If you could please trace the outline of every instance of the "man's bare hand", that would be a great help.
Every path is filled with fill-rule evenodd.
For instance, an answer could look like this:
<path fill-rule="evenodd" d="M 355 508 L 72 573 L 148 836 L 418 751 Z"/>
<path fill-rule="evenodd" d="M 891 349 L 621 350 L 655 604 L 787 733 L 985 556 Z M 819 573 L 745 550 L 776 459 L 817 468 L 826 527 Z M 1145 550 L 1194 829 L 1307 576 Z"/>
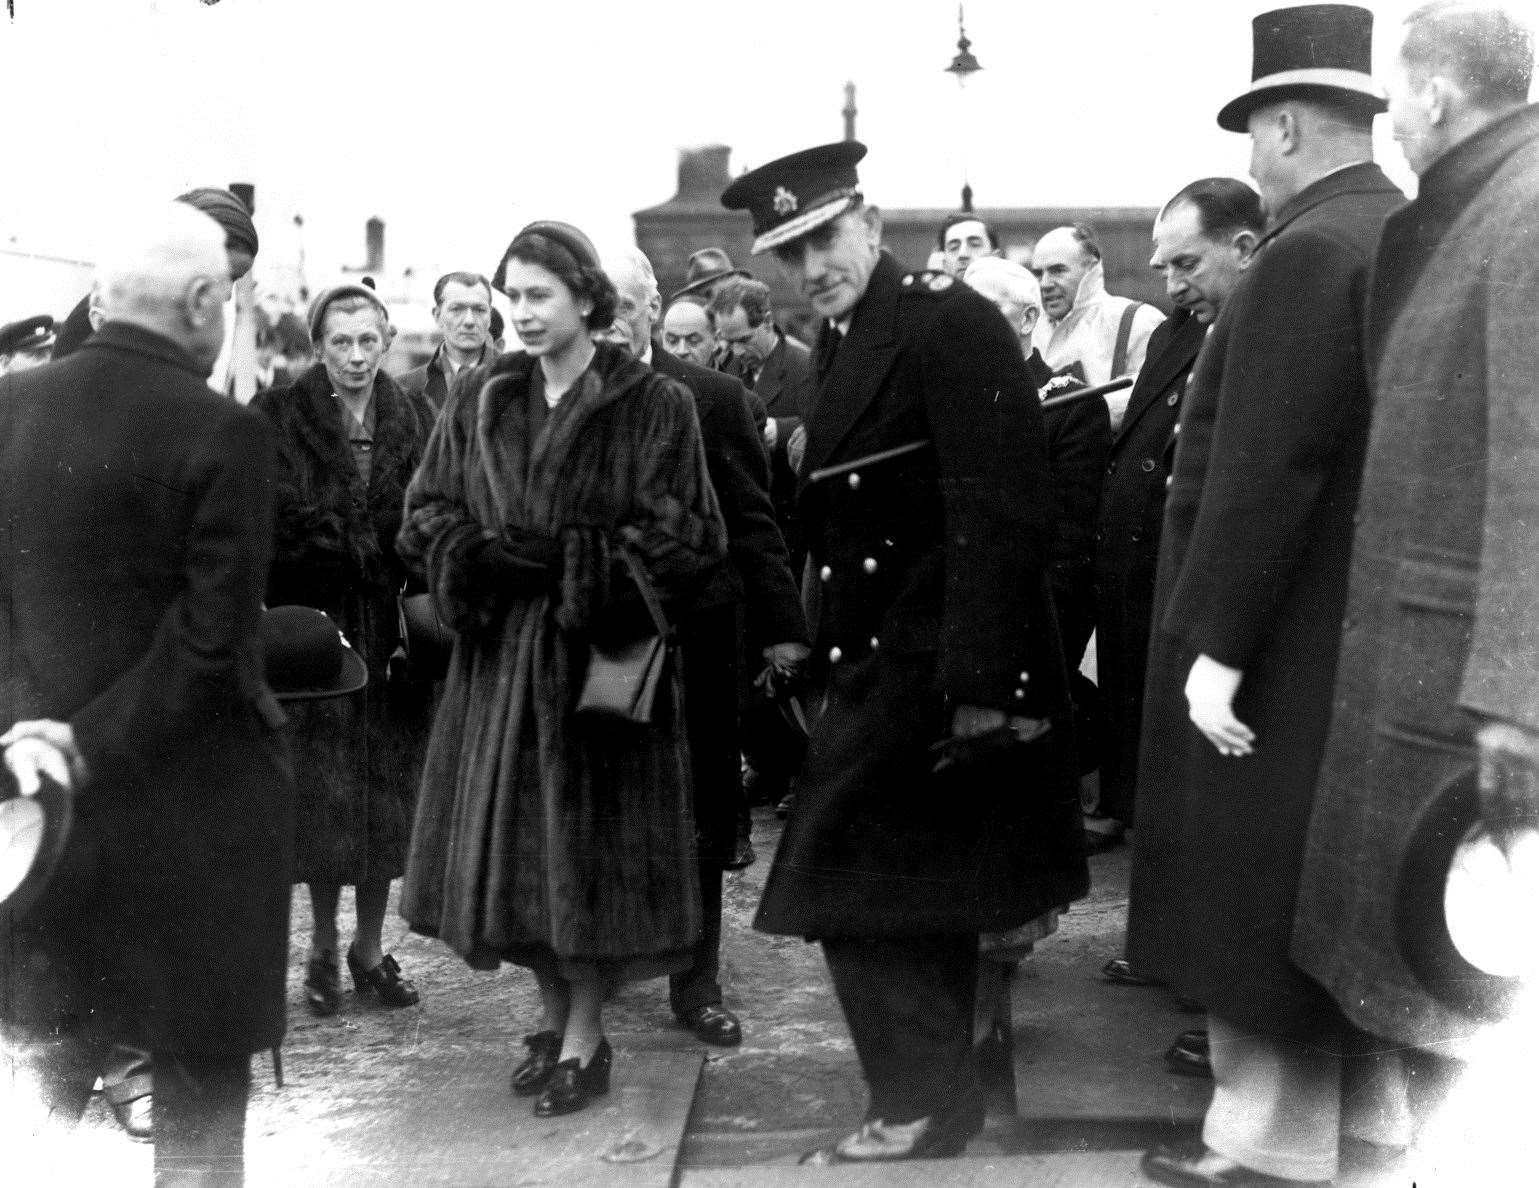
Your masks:
<path fill-rule="evenodd" d="M 1236 718 L 1233 709 L 1233 702 L 1243 679 L 1243 671 L 1225 666 L 1205 654 L 1194 661 L 1185 686 L 1185 695 L 1188 701 L 1190 719 L 1223 756 L 1250 756 L 1256 739 L 1252 730 Z"/>
<path fill-rule="evenodd" d="M 18 721 L 0 737 L 0 747 L 6 748 L 8 765 L 11 748 L 25 739 L 46 745 L 63 758 L 67 766 L 67 778 L 58 781 L 67 787 L 78 788 L 85 783 L 88 775 L 84 761 L 77 746 L 72 727 L 68 723 L 46 719 Z M 22 754 L 35 756 L 39 753 L 29 746 Z"/>
<path fill-rule="evenodd" d="M 792 432 L 788 439 L 786 448 L 787 460 L 792 471 L 796 473 L 800 472 L 805 451 L 807 436 L 805 425 L 798 425 Z"/>
<path fill-rule="evenodd" d="M 1512 722 L 1492 720 L 1480 727 L 1475 736 L 1478 754 L 1478 783 L 1482 815 L 1492 837 L 1510 858 L 1516 839 L 1526 830 L 1539 830 L 1539 733 Z"/>
<path fill-rule="evenodd" d="M 810 649 L 804 644 L 789 641 L 772 645 L 763 649 L 762 654 L 768 666 L 782 674 L 788 674 L 796 672 L 810 655 Z"/>
<path fill-rule="evenodd" d="M 4 763 L 15 779 L 22 796 L 34 796 L 41 790 L 41 777 L 46 776 L 66 789 L 74 787 L 68 760 L 62 752 L 40 739 L 23 737 L 4 749 Z"/>
<path fill-rule="evenodd" d="M 762 436 L 764 444 L 767 449 L 773 450 L 778 440 L 778 423 L 776 418 L 770 417 L 766 421 Z"/>

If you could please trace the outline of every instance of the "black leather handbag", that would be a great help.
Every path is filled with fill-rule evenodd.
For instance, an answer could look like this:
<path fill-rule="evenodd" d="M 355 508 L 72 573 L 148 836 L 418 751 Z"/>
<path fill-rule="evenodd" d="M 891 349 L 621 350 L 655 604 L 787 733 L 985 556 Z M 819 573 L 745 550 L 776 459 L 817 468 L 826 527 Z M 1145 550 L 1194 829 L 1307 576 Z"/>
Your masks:
<path fill-rule="evenodd" d="M 671 640 L 671 630 L 664 617 L 655 591 L 647 574 L 628 549 L 621 555 L 636 585 L 657 632 L 612 649 L 590 644 L 587 669 L 576 709 L 578 713 L 609 720 L 648 726 L 653 721 L 658 691 L 662 686 Z"/>

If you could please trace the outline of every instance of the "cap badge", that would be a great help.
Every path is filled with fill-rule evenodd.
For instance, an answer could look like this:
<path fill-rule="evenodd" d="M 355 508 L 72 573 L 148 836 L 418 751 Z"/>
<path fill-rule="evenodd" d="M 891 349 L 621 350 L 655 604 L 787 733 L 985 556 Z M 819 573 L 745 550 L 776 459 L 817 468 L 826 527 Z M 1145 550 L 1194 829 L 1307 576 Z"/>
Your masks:
<path fill-rule="evenodd" d="M 794 212 L 798 209 L 799 203 L 796 195 L 783 186 L 777 186 L 772 197 L 772 205 L 776 214 L 783 216 Z"/>

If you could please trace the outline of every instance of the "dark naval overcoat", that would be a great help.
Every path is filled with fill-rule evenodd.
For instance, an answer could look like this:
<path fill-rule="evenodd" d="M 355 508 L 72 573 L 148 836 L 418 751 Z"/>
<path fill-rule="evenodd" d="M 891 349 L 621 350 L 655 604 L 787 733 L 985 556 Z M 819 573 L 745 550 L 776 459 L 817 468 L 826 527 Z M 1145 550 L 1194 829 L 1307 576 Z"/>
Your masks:
<path fill-rule="evenodd" d="M 1374 395 L 1374 430 L 1363 479 L 1332 727 L 1319 782 L 1298 900 L 1293 952 L 1300 966 L 1326 986 L 1355 1025 L 1391 1040 L 1446 1052 L 1475 1024 L 1421 989 L 1395 947 L 1393 904 L 1397 859 L 1424 807 L 1445 783 L 1474 766 L 1473 733 L 1480 718 L 1495 716 L 1539 731 L 1539 485 L 1539 433 L 1535 420 L 1539 349 L 1539 239 L 1525 213 L 1539 209 L 1539 107 L 1528 106 L 1447 152 L 1421 177 L 1416 201 L 1388 220 L 1370 292 L 1367 340 Z"/>
<path fill-rule="evenodd" d="M 811 411 L 799 506 L 821 592 L 812 659 L 828 692 L 797 787 L 797 801 L 775 860 L 755 925 L 763 931 L 820 938 L 897 936 L 1006 930 L 1087 892 L 1067 682 L 1046 582 L 1052 528 L 1042 414 L 1015 336 L 993 305 L 967 288 L 933 272 L 907 276 L 883 253 L 841 344 L 819 341 L 819 388 Z M 931 745 L 947 737 L 955 706 L 974 705 L 1053 720 L 1048 736 L 961 772 L 934 775 Z M 923 448 L 883 462 L 872 457 L 915 441 Z"/>
<path fill-rule="evenodd" d="M 1128 957 L 1137 973 L 1163 981 L 1235 1026 L 1323 1043 L 1340 1023 L 1332 1003 L 1288 958 L 1294 903 L 1317 774 L 1328 725 L 1355 504 L 1371 409 L 1359 337 L 1369 268 L 1383 220 L 1404 198 L 1377 166 L 1365 162 L 1321 178 L 1283 205 L 1199 357 L 1185 404 L 1163 529 L 1139 771 L 1139 807 L 1129 919 Z M 1258 736 L 1251 757 L 1223 757 L 1190 721 L 1183 686 L 1200 653 L 1245 673 L 1233 710 Z"/>

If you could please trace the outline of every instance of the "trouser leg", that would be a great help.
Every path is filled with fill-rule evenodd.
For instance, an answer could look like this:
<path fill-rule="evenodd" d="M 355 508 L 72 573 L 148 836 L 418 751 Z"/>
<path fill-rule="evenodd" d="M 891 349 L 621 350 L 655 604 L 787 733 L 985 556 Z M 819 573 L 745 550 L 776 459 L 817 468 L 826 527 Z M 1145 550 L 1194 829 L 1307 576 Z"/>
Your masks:
<path fill-rule="evenodd" d="M 823 940 L 825 956 L 871 1095 L 868 1117 L 898 1124 L 933 1116 L 969 1136 L 981 1129 L 983 1109 L 973 1056 L 972 1031 L 977 969 L 977 934 L 963 934 L 916 938 Z"/>
<path fill-rule="evenodd" d="M 670 976 L 670 1006 L 677 1015 L 705 1006 L 722 1004 L 723 996 L 719 980 L 722 913 L 722 892 L 723 868 L 719 863 L 701 862 L 699 868 L 702 922 L 701 934 L 694 948 L 692 965 L 689 969 Z"/>
<path fill-rule="evenodd" d="M 1342 1061 L 1338 1054 L 1269 1036 L 1252 1034 L 1210 1014 L 1208 1028 L 1215 1091 L 1203 1127 L 1203 1141 L 1211 1149 L 1254 1170 L 1274 1176 L 1305 1181 L 1332 1179 L 1337 1172 L 1341 1109 Z M 1335 1047 L 1334 1035 L 1324 1047 Z"/>
<path fill-rule="evenodd" d="M 153 1056 L 155 1087 L 155 1188 L 234 1188 L 244 1182 L 244 1131 L 250 1076 L 249 1057 L 185 1055 L 156 1052 Z"/>

